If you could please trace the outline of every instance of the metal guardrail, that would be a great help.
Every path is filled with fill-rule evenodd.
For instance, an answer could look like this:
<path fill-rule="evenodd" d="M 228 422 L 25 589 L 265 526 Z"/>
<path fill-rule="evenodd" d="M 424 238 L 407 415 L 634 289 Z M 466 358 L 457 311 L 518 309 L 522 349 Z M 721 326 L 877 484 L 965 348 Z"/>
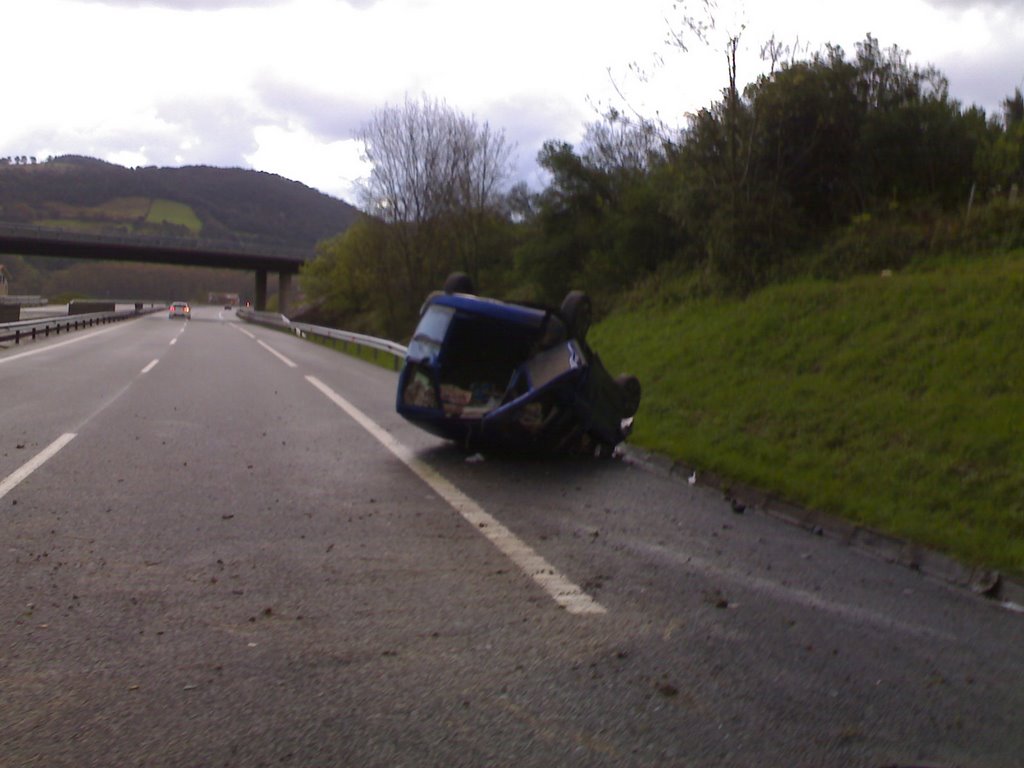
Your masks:
<path fill-rule="evenodd" d="M 147 310 L 125 310 L 44 318 L 45 319 L 19 321 L 0 325 L 0 342 L 11 341 L 18 345 L 23 340 L 35 340 L 40 337 L 47 338 L 52 334 L 57 335 L 97 325 L 110 323 L 132 318 L 150 312 L 159 311 L 160 307 Z"/>
<path fill-rule="evenodd" d="M 384 352 L 393 356 L 395 371 L 399 368 L 407 353 L 407 347 L 396 342 L 363 334 L 304 323 L 292 322 L 282 314 L 241 309 L 236 314 L 243 320 L 288 331 L 301 337 L 314 336 L 370 349 L 375 352 Z"/>

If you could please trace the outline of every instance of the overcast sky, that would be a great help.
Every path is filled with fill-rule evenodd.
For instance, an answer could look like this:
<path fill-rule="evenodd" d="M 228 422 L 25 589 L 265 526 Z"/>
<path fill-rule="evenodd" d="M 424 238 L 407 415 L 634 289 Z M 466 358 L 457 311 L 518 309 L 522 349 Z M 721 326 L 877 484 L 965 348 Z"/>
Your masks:
<path fill-rule="evenodd" d="M 538 189 L 543 182 L 534 160 L 543 141 L 554 138 L 575 143 L 603 105 L 620 104 L 619 91 L 637 111 L 682 125 L 686 112 L 711 104 L 727 81 L 722 54 L 694 43 L 686 54 L 665 44 L 670 28 L 681 29 L 682 9 L 668 0 L 138 0 L 4 0 L 1 52 L 0 157 L 81 154 L 129 166 L 207 165 L 250 168 L 279 174 L 356 204 L 354 185 L 366 173 L 355 136 L 376 109 L 425 94 L 502 131 L 515 147 L 518 177 Z M 769 37 L 814 51 L 832 42 L 850 52 L 870 32 L 885 48 L 895 44 L 910 52 L 913 64 L 933 64 L 949 78 L 952 97 L 997 115 L 1001 100 L 1024 85 L 1024 2 L 1020 0 L 772 0 L 718 0 L 721 33 L 744 27 L 740 81 L 751 82 L 763 69 L 758 50 Z M 690 13 L 701 11 L 703 0 L 690 0 L 685 6 Z M 636 63 L 647 76 L 639 79 L 629 65 Z"/>

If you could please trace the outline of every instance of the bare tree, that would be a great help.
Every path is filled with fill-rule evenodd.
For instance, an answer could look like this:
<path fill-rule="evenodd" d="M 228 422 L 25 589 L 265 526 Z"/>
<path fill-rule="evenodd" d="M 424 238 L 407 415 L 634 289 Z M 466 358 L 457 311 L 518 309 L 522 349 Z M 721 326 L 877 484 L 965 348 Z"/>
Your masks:
<path fill-rule="evenodd" d="M 366 159 L 372 164 L 371 174 L 359 192 L 364 210 L 390 225 L 392 258 L 395 263 L 403 292 L 410 301 L 416 301 L 450 269 L 461 268 L 475 277 L 482 260 L 480 230 L 487 216 L 502 209 L 504 186 L 511 175 L 511 148 L 503 133 L 464 115 L 442 102 L 423 98 L 417 101 L 407 98 L 402 106 L 387 106 L 375 112 L 360 133 Z"/>
<path fill-rule="evenodd" d="M 584 156 L 588 163 L 607 173 L 616 172 L 641 173 L 648 170 L 653 159 L 663 157 L 665 141 L 654 122 L 633 119 L 613 107 L 603 115 L 603 120 L 587 125 L 583 143 Z"/>

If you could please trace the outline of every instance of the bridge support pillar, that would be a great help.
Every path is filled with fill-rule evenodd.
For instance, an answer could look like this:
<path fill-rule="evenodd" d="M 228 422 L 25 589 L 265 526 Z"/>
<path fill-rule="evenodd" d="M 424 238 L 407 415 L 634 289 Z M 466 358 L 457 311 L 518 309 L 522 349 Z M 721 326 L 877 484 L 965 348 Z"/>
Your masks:
<path fill-rule="evenodd" d="M 278 312 L 283 315 L 287 316 L 289 308 L 289 303 L 288 299 L 291 291 L 291 281 L 292 275 L 290 272 L 279 272 L 278 308 Z"/>
<path fill-rule="evenodd" d="M 254 309 L 257 311 L 266 311 L 267 287 L 267 272 L 264 270 L 257 270 L 255 280 L 255 294 Z"/>

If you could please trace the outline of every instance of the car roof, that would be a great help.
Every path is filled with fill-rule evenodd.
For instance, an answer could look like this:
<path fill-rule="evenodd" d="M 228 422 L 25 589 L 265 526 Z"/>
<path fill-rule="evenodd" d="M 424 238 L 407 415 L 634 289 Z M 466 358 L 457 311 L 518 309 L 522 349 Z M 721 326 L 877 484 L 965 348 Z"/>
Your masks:
<path fill-rule="evenodd" d="M 544 309 L 517 304 L 506 303 L 498 300 L 465 294 L 448 294 L 438 292 L 427 298 L 426 306 L 442 306 L 452 308 L 462 313 L 478 315 L 527 327 L 531 329 L 541 329 L 549 311 Z"/>

